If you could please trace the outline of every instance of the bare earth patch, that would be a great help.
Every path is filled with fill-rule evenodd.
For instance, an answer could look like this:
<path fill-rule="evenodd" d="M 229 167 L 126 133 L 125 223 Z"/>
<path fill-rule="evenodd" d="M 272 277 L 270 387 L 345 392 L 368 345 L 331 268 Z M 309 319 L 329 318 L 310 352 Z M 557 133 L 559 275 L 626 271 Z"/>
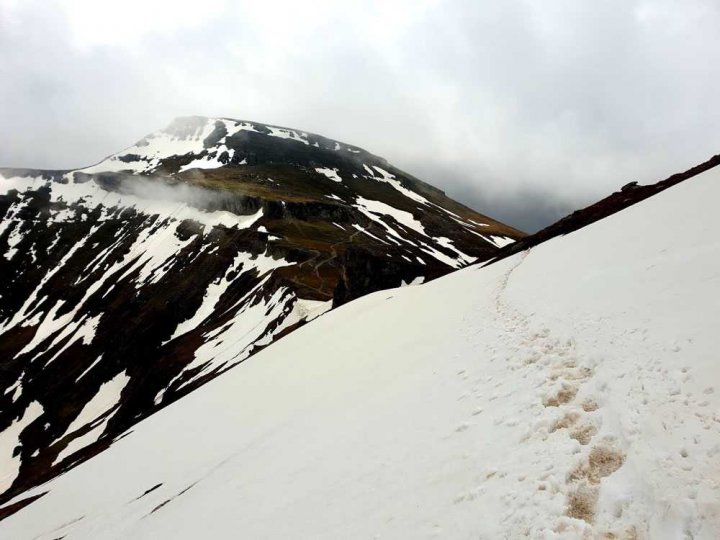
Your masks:
<path fill-rule="evenodd" d="M 588 523 L 592 523 L 594 519 L 594 511 L 598 496 L 598 488 L 584 482 L 577 485 L 573 491 L 568 495 L 568 501 L 567 516 L 577 519 L 580 519 Z"/>
<path fill-rule="evenodd" d="M 592 438 L 597 432 L 597 428 L 590 424 L 584 424 L 577 427 L 570 432 L 570 438 L 577 440 L 580 444 L 585 445 L 589 444 Z"/>
<path fill-rule="evenodd" d="M 594 509 L 597 501 L 599 485 L 602 478 L 606 477 L 618 470 L 624 462 L 625 457 L 620 451 L 607 445 L 599 445 L 591 449 L 587 462 L 579 465 L 568 475 L 568 482 L 573 486 L 568 496 L 566 514 L 570 517 L 584 520 L 588 523 L 592 523 L 594 519 Z"/>
<path fill-rule="evenodd" d="M 568 429 L 572 426 L 576 424 L 580 417 L 580 415 L 576 412 L 568 412 L 563 415 L 559 420 L 555 421 L 550 430 L 550 432 L 554 432 L 560 429 Z"/>
<path fill-rule="evenodd" d="M 592 412 L 597 410 L 598 409 L 598 405 L 596 401 L 592 399 L 587 399 L 582 403 L 582 407 L 585 412 Z"/>
<path fill-rule="evenodd" d="M 562 404 L 572 401 L 576 395 L 578 391 L 577 387 L 571 386 L 563 386 L 557 393 L 555 396 L 550 397 L 543 400 L 543 405 L 547 407 L 557 407 Z"/>

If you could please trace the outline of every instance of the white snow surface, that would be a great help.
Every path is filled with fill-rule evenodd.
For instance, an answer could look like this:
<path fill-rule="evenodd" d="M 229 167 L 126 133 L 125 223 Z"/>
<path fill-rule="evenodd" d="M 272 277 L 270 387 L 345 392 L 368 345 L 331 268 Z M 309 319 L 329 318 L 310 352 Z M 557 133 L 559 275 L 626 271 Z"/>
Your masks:
<path fill-rule="evenodd" d="M 109 157 L 95 165 L 81 169 L 82 172 L 89 173 L 127 171 L 138 173 L 147 172 L 155 169 L 163 158 L 201 153 L 204 149 L 203 141 L 215 130 L 215 121 L 209 121 L 198 127 L 195 132 L 187 136 L 178 136 L 164 130 L 158 131 L 146 137 L 134 145 L 119 153 Z M 121 158 L 125 156 L 137 156 L 140 160 L 125 162 Z"/>
<path fill-rule="evenodd" d="M 124 371 L 109 381 L 102 384 L 95 395 L 85 406 L 66 430 L 66 434 L 69 434 L 92 422 L 112 409 L 119 403 L 122 391 L 130 379 Z"/>
<path fill-rule="evenodd" d="M 234 153 L 234 149 L 229 149 L 224 145 L 222 145 L 216 149 L 212 155 L 208 155 L 198 158 L 187 164 L 182 166 L 179 170 L 181 172 L 195 168 L 206 169 L 212 169 L 222 167 L 224 164 L 219 159 L 222 154 L 226 152 L 228 153 L 228 157 L 231 158 Z"/>
<path fill-rule="evenodd" d="M 232 153 L 224 144 L 227 138 L 241 130 L 256 131 L 252 124 L 225 119 L 207 118 L 203 124 L 199 124 L 194 132 L 180 136 L 169 130 L 160 130 L 151 134 L 132 146 L 92 166 L 80 169 L 81 172 L 90 173 L 127 171 L 135 173 L 145 173 L 154 171 L 163 159 L 175 156 L 195 155 L 199 156 L 205 152 L 209 154 L 197 158 L 180 169 L 182 171 L 194 168 L 216 168 L 224 165 L 217 160 L 223 152 L 227 151 L 232 158 Z M 223 123 L 227 132 L 226 136 L 220 139 L 215 147 L 205 149 L 204 141 L 215 129 L 217 123 Z M 131 158 L 128 162 L 122 158 Z"/>
<path fill-rule="evenodd" d="M 63 437 L 73 433 L 87 425 L 92 423 L 104 416 L 103 420 L 86 433 L 73 439 L 70 443 L 55 459 L 55 463 L 61 462 L 64 458 L 96 441 L 103 433 L 108 422 L 112 416 L 113 410 L 120 401 L 121 394 L 130 379 L 124 371 L 109 381 L 102 384 L 95 395 L 83 408 L 67 429 Z"/>
<path fill-rule="evenodd" d="M 386 223 L 379 218 L 380 215 L 387 215 L 393 217 L 397 222 L 422 235 L 427 236 L 422 223 L 416 219 L 411 213 L 401 210 L 380 201 L 367 199 L 357 195 L 355 207 L 371 219 L 379 223 L 391 234 L 402 240 L 405 238 L 400 235 Z"/>
<path fill-rule="evenodd" d="M 316 172 L 325 176 L 331 180 L 340 183 L 342 182 L 342 178 L 339 176 L 337 168 L 315 168 Z"/>
<path fill-rule="evenodd" d="M 398 191 L 407 197 L 419 203 L 426 205 L 431 204 L 428 200 L 415 192 L 406 188 L 396 179 L 394 175 L 377 166 L 372 167 L 382 175 L 382 181 L 389 184 Z M 365 170 L 369 170 L 367 166 L 365 166 Z"/>
<path fill-rule="evenodd" d="M 270 131 L 270 136 L 280 138 L 293 140 L 308 145 L 310 144 L 307 139 L 307 134 L 302 133 L 291 129 L 282 128 L 271 126 L 267 126 Z"/>
<path fill-rule="evenodd" d="M 482 236 L 485 238 L 496 246 L 501 248 L 514 242 L 515 240 L 509 237 L 502 236 L 496 235 L 490 235 L 486 236 Z"/>
<path fill-rule="evenodd" d="M 250 358 L 246 362 L 135 426 L 132 432 L 99 456 L 22 496 L 50 492 L 0 523 L 0 537 L 17 539 L 188 538 L 591 538 L 613 533 L 619 538 L 720 538 L 720 369 L 717 330 L 720 314 L 720 239 L 717 235 L 720 170 L 713 170 L 583 229 L 487 267 L 470 267 L 424 285 L 374 293 L 336 309 Z M 594 514 L 593 523 L 566 515 L 570 506 Z"/>
<path fill-rule="evenodd" d="M 275 332 L 275 334 L 301 321 L 310 321 L 327 312 L 332 308 L 332 300 L 326 301 L 317 301 L 298 298 L 292 307 L 293 308 Z"/>

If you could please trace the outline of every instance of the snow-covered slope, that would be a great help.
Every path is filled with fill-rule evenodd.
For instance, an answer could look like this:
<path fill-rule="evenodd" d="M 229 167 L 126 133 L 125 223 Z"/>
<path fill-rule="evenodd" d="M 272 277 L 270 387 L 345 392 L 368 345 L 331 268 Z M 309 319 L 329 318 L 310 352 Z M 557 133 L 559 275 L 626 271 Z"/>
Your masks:
<path fill-rule="evenodd" d="M 430 280 L 470 263 L 494 257 L 501 245 L 523 235 L 448 198 L 439 190 L 413 178 L 366 151 L 316 135 L 250 122 L 196 117 L 181 119 L 93 167 L 72 171 L 0 170 L 0 382 L 0 503 L 102 450 L 133 424 L 223 372 L 327 310 L 373 291 Z"/>
<path fill-rule="evenodd" d="M 147 538 L 499 538 L 528 536 L 536 538 L 716 538 L 720 536 L 720 375 L 717 331 L 720 309 L 720 243 L 715 202 L 720 196 L 720 170 L 713 169 L 595 224 L 489 266 L 467 268 L 422 286 L 377 292 L 332 311 L 140 424 L 103 454 L 14 500 L 40 497 L 0 523 L 0 536 L 16 539 Z"/>

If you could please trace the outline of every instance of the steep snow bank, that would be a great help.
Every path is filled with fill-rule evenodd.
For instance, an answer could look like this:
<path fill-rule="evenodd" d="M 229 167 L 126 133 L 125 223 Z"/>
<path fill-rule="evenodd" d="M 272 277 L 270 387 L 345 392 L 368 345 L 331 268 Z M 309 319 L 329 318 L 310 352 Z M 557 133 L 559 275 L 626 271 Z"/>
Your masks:
<path fill-rule="evenodd" d="M 466 269 L 423 286 L 380 292 L 350 303 L 303 328 L 142 423 L 103 454 L 24 496 L 49 490 L 48 494 L 0 524 L 0 535 L 9 538 L 127 538 L 270 537 L 322 538 L 513 537 L 577 537 L 613 533 L 619 536 L 720 538 L 720 365 L 717 361 L 717 322 L 720 318 L 720 253 L 715 202 L 720 196 L 720 171 L 709 171 L 594 225 L 488 267 Z"/>

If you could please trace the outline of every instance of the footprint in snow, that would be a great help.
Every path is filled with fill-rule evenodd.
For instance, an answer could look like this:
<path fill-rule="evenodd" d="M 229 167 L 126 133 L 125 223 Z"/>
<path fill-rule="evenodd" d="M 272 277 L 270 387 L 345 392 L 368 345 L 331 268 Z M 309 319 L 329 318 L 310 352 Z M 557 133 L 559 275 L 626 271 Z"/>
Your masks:
<path fill-rule="evenodd" d="M 543 400 L 543 405 L 546 407 L 556 407 L 568 403 L 574 399 L 578 391 L 576 386 L 568 384 L 563 384 L 561 388 L 556 392 L 549 396 L 546 396 Z"/>

